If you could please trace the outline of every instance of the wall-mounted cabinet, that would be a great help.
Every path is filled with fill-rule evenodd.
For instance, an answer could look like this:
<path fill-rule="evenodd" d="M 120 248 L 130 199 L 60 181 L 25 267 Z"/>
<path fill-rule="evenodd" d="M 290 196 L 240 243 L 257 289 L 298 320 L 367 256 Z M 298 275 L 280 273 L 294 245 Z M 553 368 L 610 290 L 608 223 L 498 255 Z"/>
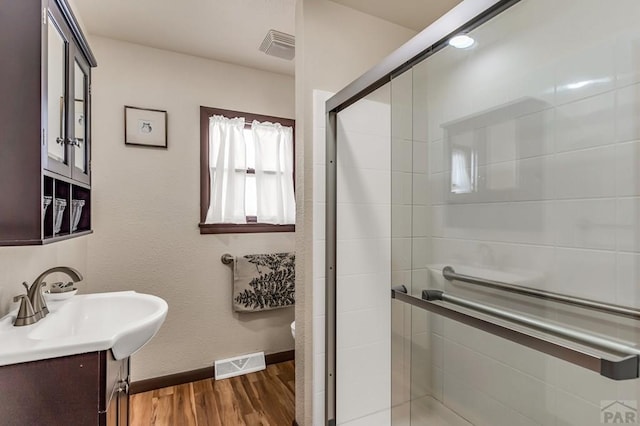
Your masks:
<path fill-rule="evenodd" d="M 91 68 L 97 65 L 95 59 L 66 0 L 0 0 L 0 53 L 5 60 L 0 68 L 0 93 L 4 94 L 0 107 L 0 245 L 17 245 L 42 244 L 91 233 Z"/>

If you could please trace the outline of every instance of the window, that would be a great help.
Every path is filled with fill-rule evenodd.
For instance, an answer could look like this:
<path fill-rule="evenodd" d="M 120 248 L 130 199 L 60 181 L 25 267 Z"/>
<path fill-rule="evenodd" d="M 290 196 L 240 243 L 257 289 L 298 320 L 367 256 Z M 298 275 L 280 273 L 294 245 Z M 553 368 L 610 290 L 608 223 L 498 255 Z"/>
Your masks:
<path fill-rule="evenodd" d="M 200 234 L 222 233 L 295 232 L 294 159 L 294 120 L 205 107 L 201 107 L 201 193 Z"/>

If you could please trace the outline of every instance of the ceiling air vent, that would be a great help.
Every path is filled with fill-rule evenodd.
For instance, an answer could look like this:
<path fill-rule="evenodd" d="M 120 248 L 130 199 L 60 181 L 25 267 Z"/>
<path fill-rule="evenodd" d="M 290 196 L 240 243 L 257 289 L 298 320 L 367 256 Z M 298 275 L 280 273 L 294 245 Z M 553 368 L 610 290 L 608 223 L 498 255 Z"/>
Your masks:
<path fill-rule="evenodd" d="M 271 29 L 267 34 L 259 49 L 268 55 L 288 60 L 292 60 L 295 55 L 295 36 L 281 32 Z"/>

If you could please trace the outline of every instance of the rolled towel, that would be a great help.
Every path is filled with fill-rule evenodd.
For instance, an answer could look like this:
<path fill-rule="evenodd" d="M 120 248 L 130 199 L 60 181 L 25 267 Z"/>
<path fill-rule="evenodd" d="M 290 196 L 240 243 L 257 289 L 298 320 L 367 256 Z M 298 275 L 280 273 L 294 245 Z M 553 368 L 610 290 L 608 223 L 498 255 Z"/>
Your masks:
<path fill-rule="evenodd" d="M 269 310 L 289 307 L 295 305 L 295 253 L 254 254 L 235 258 L 234 265 L 234 283 L 233 300 L 234 312 L 249 312 Z"/>

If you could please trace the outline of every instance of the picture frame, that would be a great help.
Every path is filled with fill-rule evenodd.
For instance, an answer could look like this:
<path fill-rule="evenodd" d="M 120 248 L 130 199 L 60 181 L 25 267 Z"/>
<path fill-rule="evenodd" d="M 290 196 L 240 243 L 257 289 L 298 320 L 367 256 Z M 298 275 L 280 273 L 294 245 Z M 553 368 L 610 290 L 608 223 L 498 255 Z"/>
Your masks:
<path fill-rule="evenodd" d="M 125 144 L 144 147 L 161 148 L 168 149 L 167 136 L 167 111 L 163 110 L 143 108 L 130 106 L 125 106 L 124 116 L 125 130 Z"/>

